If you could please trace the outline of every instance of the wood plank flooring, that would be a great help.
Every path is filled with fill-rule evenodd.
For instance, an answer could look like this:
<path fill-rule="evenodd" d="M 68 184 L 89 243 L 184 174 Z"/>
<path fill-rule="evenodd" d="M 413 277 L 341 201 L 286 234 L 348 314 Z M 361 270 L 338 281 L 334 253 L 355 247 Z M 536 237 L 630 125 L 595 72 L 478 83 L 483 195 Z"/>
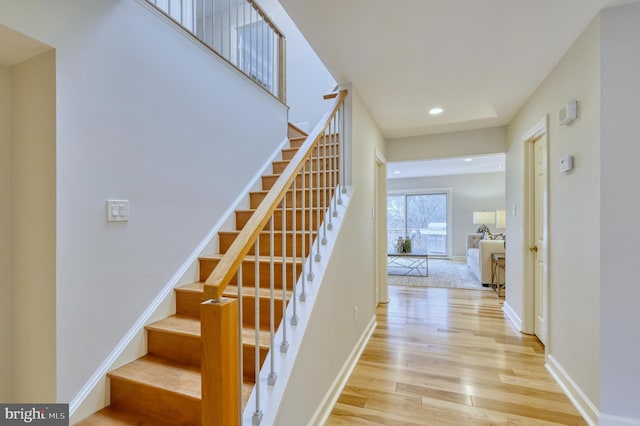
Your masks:
<path fill-rule="evenodd" d="M 502 312 L 503 301 L 490 291 L 389 286 L 390 303 L 379 307 L 377 313 L 378 325 L 325 425 L 587 425 L 544 366 L 544 347 L 536 337 L 521 334 L 507 321 Z"/>

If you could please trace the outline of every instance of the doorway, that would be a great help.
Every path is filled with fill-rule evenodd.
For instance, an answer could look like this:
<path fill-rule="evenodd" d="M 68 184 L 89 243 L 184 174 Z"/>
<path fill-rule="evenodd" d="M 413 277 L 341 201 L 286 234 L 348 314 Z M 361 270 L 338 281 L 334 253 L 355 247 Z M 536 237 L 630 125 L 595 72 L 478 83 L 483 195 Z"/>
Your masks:
<path fill-rule="evenodd" d="M 524 245 L 525 270 L 523 300 L 524 313 L 523 318 L 523 332 L 536 335 L 542 343 L 546 345 L 549 333 L 548 320 L 549 289 L 548 268 L 549 264 L 548 251 L 549 244 L 548 221 L 549 194 L 548 185 L 548 130 L 547 116 L 523 137 L 525 161 L 525 185 L 524 228 L 525 232 Z"/>

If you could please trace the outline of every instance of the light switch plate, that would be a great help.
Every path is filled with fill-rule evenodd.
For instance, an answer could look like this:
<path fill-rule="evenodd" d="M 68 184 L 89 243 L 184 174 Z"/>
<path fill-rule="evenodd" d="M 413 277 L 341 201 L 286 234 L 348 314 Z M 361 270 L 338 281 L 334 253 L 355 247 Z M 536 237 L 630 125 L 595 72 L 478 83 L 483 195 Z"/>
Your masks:
<path fill-rule="evenodd" d="M 129 200 L 107 200 L 107 221 L 111 222 L 116 221 L 128 221 L 129 217 Z"/>

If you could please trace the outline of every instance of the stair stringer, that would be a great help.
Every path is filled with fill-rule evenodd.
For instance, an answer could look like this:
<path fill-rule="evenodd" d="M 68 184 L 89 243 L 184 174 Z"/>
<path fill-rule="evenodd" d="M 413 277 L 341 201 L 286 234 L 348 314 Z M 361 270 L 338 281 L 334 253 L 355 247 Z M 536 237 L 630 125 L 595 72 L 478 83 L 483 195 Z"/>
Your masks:
<path fill-rule="evenodd" d="M 234 214 L 237 209 L 245 209 L 249 207 L 249 192 L 261 190 L 261 177 L 271 170 L 272 164 L 281 154 L 282 149 L 289 146 L 289 138 L 284 139 L 253 177 L 234 201 L 214 225 L 152 301 L 138 319 L 118 343 L 69 404 L 70 425 L 109 405 L 110 399 L 108 381 L 106 376 L 108 372 L 141 357 L 147 353 L 145 326 L 153 322 L 175 314 L 175 295 L 174 288 L 193 282 L 198 281 L 199 265 L 198 260 L 203 254 L 217 251 L 218 243 L 218 232 L 235 229 L 235 218 Z"/>
<path fill-rule="evenodd" d="M 349 209 L 350 189 L 348 187 L 348 194 L 342 194 L 342 205 L 337 206 L 337 217 L 332 217 L 333 230 L 327 230 L 327 245 L 320 245 L 321 261 L 312 260 L 315 255 L 315 246 L 306 262 L 312 261 L 314 278 L 311 282 L 306 281 L 306 301 L 302 303 L 298 300 L 297 305 L 298 324 L 294 328 L 290 324 L 290 320 L 293 315 L 293 303 L 289 301 L 286 312 L 287 320 L 287 339 L 290 345 L 286 354 L 281 354 L 279 350 L 283 335 L 282 324 L 278 329 L 275 335 L 276 352 L 274 361 L 277 378 L 275 385 L 269 386 L 267 382 L 270 371 L 271 350 L 267 355 L 259 377 L 261 410 L 263 415 L 260 425 L 272 425 L 277 424 L 277 418 L 283 397 L 292 376 L 297 373 L 304 374 L 304 372 L 296 372 L 295 369 L 298 353 L 304 341 L 308 323 L 314 312 L 318 295 L 323 285 L 327 268 L 331 261 L 331 256 L 339 234 L 342 228 L 343 220 Z M 255 385 L 243 413 L 243 424 L 252 424 L 252 416 L 255 410 L 256 390 Z M 303 287 L 300 278 L 295 286 L 298 297 Z M 308 269 L 304 269 L 306 274 Z"/>

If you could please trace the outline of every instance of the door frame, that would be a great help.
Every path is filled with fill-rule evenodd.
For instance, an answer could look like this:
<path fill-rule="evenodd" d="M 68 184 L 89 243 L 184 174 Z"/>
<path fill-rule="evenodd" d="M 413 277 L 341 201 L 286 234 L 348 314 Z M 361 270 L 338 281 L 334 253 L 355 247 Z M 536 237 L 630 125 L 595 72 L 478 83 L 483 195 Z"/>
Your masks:
<path fill-rule="evenodd" d="M 382 152 L 376 147 L 375 151 L 374 204 L 374 240 L 375 289 L 374 287 L 376 305 L 381 304 L 385 304 L 389 302 L 387 282 L 387 243 L 386 239 L 387 215 L 387 184 L 387 161 Z"/>
<path fill-rule="evenodd" d="M 545 244 L 543 248 L 543 258 L 545 266 L 542 279 L 542 285 L 544 289 L 543 306 L 545 314 L 544 339 L 546 343 L 545 348 L 547 352 L 550 340 L 549 283 L 549 249 L 550 243 L 549 218 L 549 132 L 548 115 L 545 115 L 541 120 L 522 136 L 521 140 L 523 144 L 523 210 L 523 228 L 522 251 L 523 279 L 522 304 L 523 308 L 522 323 L 522 332 L 528 334 L 534 334 L 535 320 L 535 283 L 533 277 L 535 265 L 535 253 L 529 252 L 529 247 L 535 245 L 534 224 L 534 181 L 533 177 L 534 169 L 534 159 L 533 144 L 536 140 L 541 139 L 545 149 L 545 176 L 543 192 L 542 225 Z"/>

